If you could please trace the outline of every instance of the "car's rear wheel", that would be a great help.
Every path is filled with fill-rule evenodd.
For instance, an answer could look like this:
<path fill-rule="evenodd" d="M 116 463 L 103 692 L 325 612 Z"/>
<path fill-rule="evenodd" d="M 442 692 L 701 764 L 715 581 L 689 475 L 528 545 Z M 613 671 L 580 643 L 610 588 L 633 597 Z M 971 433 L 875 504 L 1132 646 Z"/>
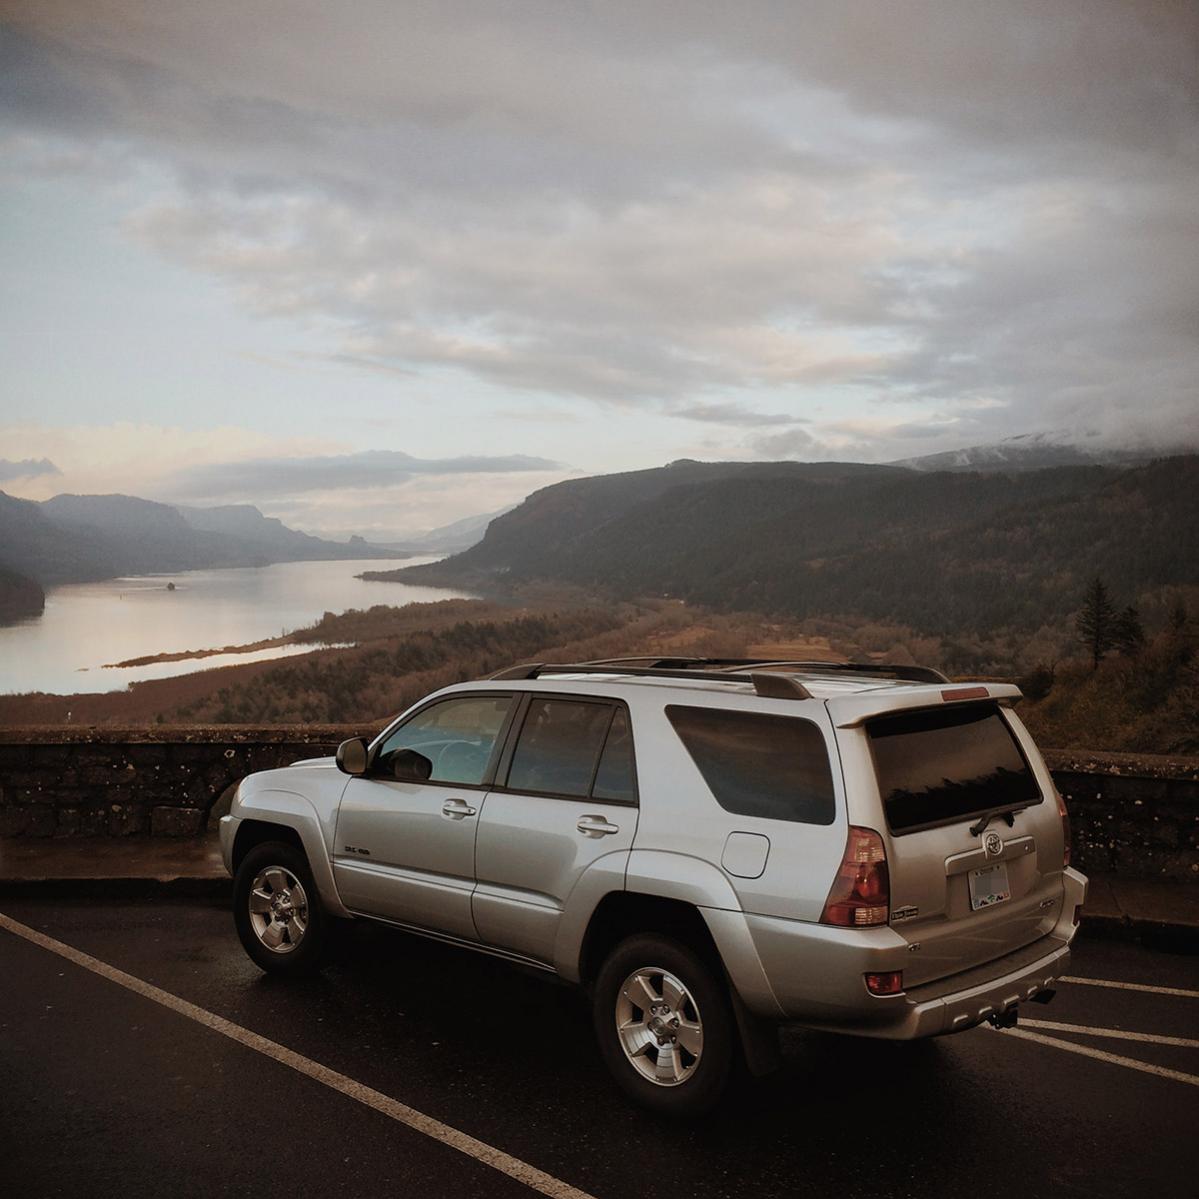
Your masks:
<path fill-rule="evenodd" d="M 621 1089 L 640 1105 L 666 1115 L 697 1116 L 711 1109 L 718 1101 L 728 1081 L 734 1048 L 734 1023 L 724 982 L 691 948 L 665 936 L 637 935 L 620 943 L 603 963 L 594 988 L 593 1013 L 596 1032 L 605 1062 Z"/>
<path fill-rule="evenodd" d="M 322 909 L 316 887 L 304 854 L 292 845 L 280 842 L 267 842 L 253 848 L 239 865 L 234 882 L 234 920 L 240 939 L 248 955 L 264 971 L 281 974 L 303 974 L 319 968 L 328 937 L 329 919 Z"/>

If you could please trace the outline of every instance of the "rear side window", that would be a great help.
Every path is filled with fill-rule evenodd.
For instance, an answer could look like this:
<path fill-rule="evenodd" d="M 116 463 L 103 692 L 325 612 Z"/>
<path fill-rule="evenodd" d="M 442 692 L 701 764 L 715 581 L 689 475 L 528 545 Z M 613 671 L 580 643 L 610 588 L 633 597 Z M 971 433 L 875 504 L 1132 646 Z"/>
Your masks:
<path fill-rule="evenodd" d="M 572 797 L 585 797 L 589 795 L 614 710 L 609 704 L 554 699 L 534 698 L 529 705 L 513 755 L 507 781 L 507 788 L 517 791 L 539 792 Z"/>
<path fill-rule="evenodd" d="M 592 792 L 594 798 L 623 803 L 634 803 L 637 798 L 632 740 L 628 716 L 624 708 L 618 708 L 613 717 L 597 772 Z"/>
<path fill-rule="evenodd" d="M 819 727 L 802 718 L 728 710 L 670 705 L 665 713 L 722 809 L 741 815 L 814 824 L 831 824 L 835 814 L 834 792 L 827 747 Z"/>
<path fill-rule="evenodd" d="M 885 716 L 869 721 L 866 726 L 888 823 L 895 833 L 954 821 L 1001 808 L 1038 803 L 1042 798 L 1038 785 L 1010 729 L 995 704 L 973 704 Z"/>

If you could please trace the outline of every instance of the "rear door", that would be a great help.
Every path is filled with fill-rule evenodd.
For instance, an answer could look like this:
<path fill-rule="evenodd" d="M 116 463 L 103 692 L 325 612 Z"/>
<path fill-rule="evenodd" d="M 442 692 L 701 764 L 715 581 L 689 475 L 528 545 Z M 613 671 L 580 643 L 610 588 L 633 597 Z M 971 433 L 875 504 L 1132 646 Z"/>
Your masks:
<path fill-rule="evenodd" d="M 604 856 L 629 854 L 638 816 L 634 752 L 629 715 L 623 703 L 556 693 L 529 695 L 518 714 L 519 730 L 499 767 L 495 787 L 488 793 L 478 829 L 475 865 L 477 885 L 473 895 L 474 920 L 481 941 L 545 962 L 550 962 L 564 905 L 582 874 Z"/>
<path fill-rule="evenodd" d="M 1063 850 L 1061 823 L 1049 778 L 1031 742 L 1010 711 L 991 701 L 911 709 L 869 719 L 860 732 L 870 757 L 882 814 L 882 826 L 890 874 L 892 927 L 919 946 L 904 974 L 911 986 L 965 970 L 1021 948 L 1047 933 L 1056 921 L 1060 905 Z"/>

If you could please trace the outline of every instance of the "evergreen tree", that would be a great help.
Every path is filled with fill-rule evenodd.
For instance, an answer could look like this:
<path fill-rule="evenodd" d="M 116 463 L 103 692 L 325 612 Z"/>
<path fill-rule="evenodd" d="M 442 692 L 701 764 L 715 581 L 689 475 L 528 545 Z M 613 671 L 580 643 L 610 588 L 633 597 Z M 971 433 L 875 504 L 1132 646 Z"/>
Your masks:
<path fill-rule="evenodd" d="M 1105 653 L 1113 647 L 1116 614 L 1105 585 L 1100 578 L 1096 577 L 1086 591 L 1083 605 L 1076 618 L 1076 627 L 1079 638 L 1087 648 L 1093 662 L 1093 669 L 1097 669 Z"/>
<path fill-rule="evenodd" d="M 1115 619 L 1113 629 L 1113 640 L 1115 648 L 1122 654 L 1131 657 L 1136 657 L 1145 646 L 1146 639 L 1137 608 L 1128 605 Z"/>

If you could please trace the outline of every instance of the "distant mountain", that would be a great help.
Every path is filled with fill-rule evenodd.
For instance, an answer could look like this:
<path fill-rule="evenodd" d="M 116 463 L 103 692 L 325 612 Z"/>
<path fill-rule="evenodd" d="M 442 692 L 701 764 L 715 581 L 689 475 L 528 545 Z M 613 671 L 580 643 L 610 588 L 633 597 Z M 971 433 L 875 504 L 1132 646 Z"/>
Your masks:
<path fill-rule="evenodd" d="M 932 473 L 848 464 L 677 464 L 659 470 L 570 481 L 544 489 L 492 524 L 480 544 L 443 562 L 395 572 L 402 580 L 485 586 L 491 581 L 543 578 L 604 587 L 620 595 L 671 595 L 718 607 L 802 616 L 853 614 L 936 632 L 1037 626 L 1069 615 L 1086 580 L 1102 574 L 1118 595 L 1131 597 L 1147 586 L 1199 582 L 1199 558 L 1186 548 L 1199 543 L 1199 456 L 1184 456 L 1129 469 L 1068 466 L 1018 473 Z"/>
<path fill-rule="evenodd" d="M 132 574 L 167 573 L 200 568 L 261 565 L 280 561 L 401 557 L 396 552 L 356 539 L 347 544 L 328 541 L 292 530 L 248 505 L 208 509 L 182 509 L 125 495 L 88 496 L 62 495 L 41 503 L 18 499 L 0 492 L 0 566 L 44 586 L 65 582 L 94 580 Z"/>
<path fill-rule="evenodd" d="M 512 509 L 512 505 L 493 512 L 469 516 L 392 544 L 394 548 L 417 554 L 444 553 L 459 553 L 478 543 L 483 537 L 490 522 Z"/>
<path fill-rule="evenodd" d="M 928 472 L 945 471 L 1027 471 L 1064 466 L 1104 465 L 1131 466 L 1145 463 L 1159 457 L 1192 453 L 1196 447 L 1181 446 L 1169 451 L 1112 447 L 1100 444 L 1096 437 L 1079 436 L 1063 432 L 1043 432 L 1013 436 L 997 442 L 894 461 L 891 465 Z"/>
<path fill-rule="evenodd" d="M 277 519 L 264 516 L 257 508 L 250 505 L 229 505 L 210 508 L 179 507 L 175 509 L 192 529 L 221 536 L 253 549 L 269 561 L 325 560 L 339 558 L 395 557 L 387 547 L 372 545 L 360 537 L 353 537 L 346 543 L 334 542 L 291 529 Z"/>

